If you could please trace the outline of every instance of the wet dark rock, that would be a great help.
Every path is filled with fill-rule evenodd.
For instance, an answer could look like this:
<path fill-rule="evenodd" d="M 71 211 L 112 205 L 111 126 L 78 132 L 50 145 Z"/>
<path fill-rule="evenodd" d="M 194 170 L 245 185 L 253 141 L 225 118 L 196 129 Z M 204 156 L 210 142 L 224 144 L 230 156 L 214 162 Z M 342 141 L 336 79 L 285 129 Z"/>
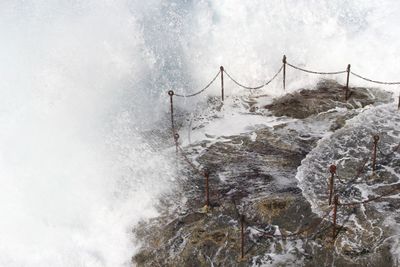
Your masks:
<path fill-rule="evenodd" d="M 353 87 L 349 88 L 350 92 L 349 100 L 345 101 L 345 87 L 333 80 L 323 80 L 317 84 L 316 89 L 306 89 L 285 95 L 285 96 L 275 100 L 272 104 L 265 106 L 265 108 L 271 111 L 276 116 L 286 116 L 301 119 L 327 111 L 338 107 L 342 107 L 350 109 L 354 109 L 364 107 L 373 104 L 387 102 L 391 99 L 391 94 L 368 88 Z M 339 126 L 343 122 L 340 118 L 336 125 Z"/>
<path fill-rule="evenodd" d="M 187 151 L 188 156 L 210 172 L 210 189 L 211 207 L 205 208 L 205 178 L 186 168 L 182 173 L 188 179 L 182 179 L 177 186 L 177 192 L 168 196 L 169 201 L 161 202 L 159 208 L 162 216 L 142 223 L 133 232 L 142 243 L 141 250 L 131 260 L 138 266 L 259 266 L 270 264 L 277 266 L 391 266 L 390 248 L 381 245 L 377 253 L 366 248 L 342 247 L 342 254 L 336 253 L 332 243 L 332 227 L 330 218 L 324 218 L 312 212 L 310 204 L 304 197 L 295 177 L 298 168 L 305 157 L 317 144 L 324 133 L 312 132 L 312 123 L 323 122 L 327 124 L 326 131 L 334 131 L 344 126 L 347 120 L 355 115 L 354 110 L 358 108 L 387 101 L 390 97 L 386 93 L 363 88 L 351 88 L 351 100 L 345 103 L 343 99 L 343 87 L 332 81 L 319 82 L 316 90 L 303 90 L 276 100 L 267 107 L 275 116 L 288 116 L 301 119 L 292 123 L 283 123 L 274 127 L 257 130 L 251 133 L 226 137 L 211 143 L 205 141 L 191 147 Z M 243 213 L 245 217 L 245 259 L 240 258 L 240 217 Z M 271 238 L 267 236 L 273 234 L 289 236 L 287 238 Z M 350 230 L 339 226 L 337 231 L 352 234 Z M 328 111 L 338 106 L 346 109 L 342 112 Z M 174 209 L 177 203 L 184 207 L 184 213 Z M 300 232 L 294 238 L 290 238 L 291 234 Z M 252 133 L 256 138 L 249 138 Z M 187 200 L 180 204 L 182 198 Z"/>

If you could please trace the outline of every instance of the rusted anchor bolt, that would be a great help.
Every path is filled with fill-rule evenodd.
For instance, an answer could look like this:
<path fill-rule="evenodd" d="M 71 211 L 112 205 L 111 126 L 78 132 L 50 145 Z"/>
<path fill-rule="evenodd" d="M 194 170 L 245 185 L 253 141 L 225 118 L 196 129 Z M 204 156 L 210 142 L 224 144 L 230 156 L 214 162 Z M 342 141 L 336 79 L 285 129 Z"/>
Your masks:
<path fill-rule="evenodd" d="M 336 169 L 337 169 L 336 165 L 331 165 L 329 169 L 331 174 L 336 174 Z"/>
<path fill-rule="evenodd" d="M 168 93 L 169 96 L 173 96 L 174 95 L 174 91 L 173 90 L 169 90 Z"/>
<path fill-rule="evenodd" d="M 374 172 L 376 169 L 376 164 L 377 150 L 378 142 L 380 138 L 378 135 L 374 135 L 373 137 L 374 143 L 373 149 L 372 168 Z"/>
<path fill-rule="evenodd" d="M 204 171 L 205 183 L 205 207 L 208 208 L 210 207 L 210 203 L 209 188 L 209 171 L 207 170 Z"/>
<path fill-rule="evenodd" d="M 330 206 L 332 202 L 332 198 L 334 189 L 334 177 L 336 173 L 336 167 L 335 165 L 331 165 L 329 169 L 331 174 L 331 176 L 329 180 L 329 204 Z"/>
<path fill-rule="evenodd" d="M 337 207 L 339 204 L 339 195 L 335 195 L 334 200 L 333 217 L 333 228 L 332 239 L 333 243 L 336 237 L 336 233 L 337 217 Z"/>

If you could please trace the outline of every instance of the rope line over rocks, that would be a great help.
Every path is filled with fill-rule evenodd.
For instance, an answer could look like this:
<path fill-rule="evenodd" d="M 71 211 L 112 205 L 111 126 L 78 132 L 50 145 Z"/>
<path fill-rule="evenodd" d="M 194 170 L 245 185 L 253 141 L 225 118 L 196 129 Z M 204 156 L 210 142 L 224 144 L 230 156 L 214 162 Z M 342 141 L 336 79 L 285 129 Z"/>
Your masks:
<path fill-rule="evenodd" d="M 235 79 L 225 70 L 224 71 L 227 76 L 237 85 L 245 89 L 252 90 L 258 90 L 266 86 L 272 82 L 272 81 L 276 79 L 276 78 L 283 69 L 283 64 L 280 68 L 272 78 L 263 84 L 255 87 L 246 86 L 242 84 Z"/>
<path fill-rule="evenodd" d="M 322 217 L 318 223 L 313 223 L 309 226 L 304 228 L 305 225 L 302 227 L 300 227 L 304 229 L 301 229 L 293 233 L 287 234 L 288 235 L 281 234 L 279 235 L 271 234 L 266 231 L 258 229 L 253 227 L 252 229 L 253 229 L 260 233 L 264 236 L 268 238 L 279 239 L 283 240 L 290 239 L 290 240 L 303 239 L 306 237 L 302 236 L 303 234 L 308 232 L 307 236 L 311 236 L 315 234 L 320 230 L 319 227 L 326 219 L 329 215 L 332 212 L 333 208 L 330 208 Z"/>
<path fill-rule="evenodd" d="M 286 240 L 293 240 L 297 239 L 312 238 L 325 231 L 332 228 L 332 240 L 334 241 L 337 236 L 348 220 L 342 221 L 343 224 L 337 232 L 337 215 L 339 207 L 351 207 L 366 204 L 394 194 L 400 191 L 400 183 L 390 190 L 382 194 L 364 200 L 351 202 L 345 202 L 341 203 L 339 200 L 340 196 L 348 195 L 347 192 L 356 184 L 358 179 L 366 169 L 367 163 L 371 160 L 371 168 L 374 174 L 376 170 L 377 156 L 377 151 L 387 159 L 400 150 L 400 143 L 388 154 L 384 154 L 378 146 L 379 136 L 373 136 L 372 159 L 370 155 L 364 158 L 355 175 L 349 181 L 343 182 L 343 177 L 337 175 L 335 165 L 330 165 L 330 171 L 331 175 L 329 180 L 328 187 L 329 197 L 328 202 L 330 207 L 318 223 L 313 223 L 309 226 L 304 225 L 300 227 L 298 231 L 286 235 L 282 234 L 276 235 L 269 232 L 252 227 L 252 228 L 267 238 Z M 236 79 L 221 66 L 218 72 L 206 86 L 197 92 L 190 94 L 176 94 L 173 90 L 169 90 L 168 93 L 170 100 L 171 130 L 176 148 L 176 154 L 181 156 L 186 163 L 193 169 L 193 171 L 203 177 L 205 182 L 205 206 L 207 213 L 210 206 L 209 171 L 199 166 L 195 165 L 184 150 L 179 144 L 179 134 L 175 127 L 174 114 L 174 96 L 183 98 L 196 96 L 206 91 L 220 76 L 221 86 L 221 99 L 223 103 L 225 97 L 224 86 L 224 73 L 235 84 L 244 89 L 251 90 L 259 90 L 265 87 L 275 80 L 282 71 L 283 73 L 282 79 L 283 91 L 286 87 L 286 65 L 294 69 L 311 74 L 324 75 L 335 75 L 346 74 L 346 84 L 344 87 L 344 98 L 347 101 L 351 95 L 349 88 L 350 74 L 369 82 L 385 85 L 400 85 L 400 82 L 385 82 L 369 79 L 351 71 L 351 65 L 348 64 L 346 70 L 342 70 L 333 72 L 326 72 L 309 70 L 287 62 L 286 56 L 283 57 L 281 66 L 271 79 L 260 85 L 255 87 L 244 85 Z M 239 218 L 241 231 L 241 258 L 244 259 L 245 249 L 244 224 L 246 221 L 243 213 Z M 332 219 L 331 224 L 327 227 L 323 227 L 323 222 L 327 221 L 327 217 L 332 213 Z M 335 177 L 342 185 L 339 191 L 335 189 Z M 400 109 L 400 96 L 398 108 Z M 219 195 L 217 201 L 221 201 Z M 303 233 L 307 233 L 306 237 Z"/>
<path fill-rule="evenodd" d="M 400 193 L 400 183 L 395 185 L 399 185 L 399 187 L 394 188 L 383 194 L 379 195 L 375 197 L 369 198 L 365 200 L 357 202 L 343 203 L 338 203 L 339 206 L 352 206 L 366 204 L 370 202 L 378 200 L 385 197 L 390 196 L 397 192 L 398 190 Z"/>
<path fill-rule="evenodd" d="M 400 83 L 400 82 L 385 82 L 373 80 L 362 76 L 351 71 L 351 74 L 357 77 L 366 81 L 378 84 L 387 85 L 399 85 Z"/>
<path fill-rule="evenodd" d="M 174 94 L 178 97 L 184 97 L 184 98 L 188 97 L 192 97 L 200 94 L 210 87 L 218 77 L 221 73 L 220 70 L 216 75 L 204 88 L 197 92 L 192 94 L 186 95 L 178 94 Z"/>
<path fill-rule="evenodd" d="M 292 64 L 288 63 L 285 63 L 289 66 L 295 69 L 308 73 L 312 74 L 327 75 L 331 75 L 342 74 L 347 72 L 347 70 L 342 71 L 330 72 L 313 71 L 301 68 Z"/>
<path fill-rule="evenodd" d="M 285 54 L 282 60 L 282 64 L 278 71 L 273 75 L 271 79 L 262 84 L 258 86 L 251 86 L 245 85 L 240 82 L 229 73 L 221 65 L 218 72 L 206 86 L 200 90 L 194 93 L 190 94 L 179 94 L 175 93 L 171 90 L 168 92 L 173 92 L 172 96 L 175 96 L 185 98 L 197 96 L 207 90 L 217 79 L 220 75 L 221 83 L 221 99 L 223 103 L 225 97 L 224 82 L 224 72 L 231 81 L 240 87 L 244 89 L 251 90 L 259 90 L 263 88 L 268 85 L 277 78 L 280 73 L 283 72 L 282 81 L 282 86 L 284 91 L 286 88 L 286 74 L 287 76 L 286 65 L 292 68 L 303 72 L 311 74 L 324 75 L 332 75 L 347 74 L 346 79 L 346 84 L 344 87 L 344 98 L 346 102 L 351 95 L 349 89 L 350 75 L 353 75 L 359 78 L 372 83 L 384 85 L 400 85 L 400 82 L 393 82 L 379 81 L 364 77 L 350 70 L 352 65 L 348 64 L 346 70 L 334 71 L 330 72 L 318 71 L 311 70 L 297 66 L 288 62 Z M 399 102 L 398 109 L 400 109 L 400 95 L 399 98 Z"/>

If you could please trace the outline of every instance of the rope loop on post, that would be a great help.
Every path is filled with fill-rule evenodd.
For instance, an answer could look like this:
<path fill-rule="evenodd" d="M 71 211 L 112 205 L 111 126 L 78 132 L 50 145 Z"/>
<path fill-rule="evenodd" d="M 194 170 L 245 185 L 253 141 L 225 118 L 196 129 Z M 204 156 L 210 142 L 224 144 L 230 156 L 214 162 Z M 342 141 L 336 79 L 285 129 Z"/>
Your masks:
<path fill-rule="evenodd" d="M 257 90 L 262 88 L 266 86 L 272 82 L 278 75 L 282 70 L 284 66 L 282 65 L 280 68 L 272 78 L 263 84 L 255 87 L 252 87 L 246 86 L 242 84 L 235 79 L 225 70 L 224 71 L 225 74 L 237 85 L 245 89 L 252 90 Z"/>
<path fill-rule="evenodd" d="M 301 68 L 297 66 L 291 64 L 287 62 L 286 64 L 295 69 L 305 72 L 313 74 L 328 75 L 340 74 L 348 72 L 346 71 L 348 70 L 343 71 L 331 72 L 321 72 L 313 71 Z"/>
<path fill-rule="evenodd" d="M 358 74 L 353 72 L 352 70 L 350 73 L 355 76 L 366 81 L 378 84 L 389 85 L 399 85 L 400 83 L 400 82 L 385 82 L 373 80 L 362 76 Z"/>
<path fill-rule="evenodd" d="M 357 202 L 344 203 L 340 203 L 337 205 L 342 206 L 349 206 L 360 205 L 365 204 L 370 202 L 375 201 L 384 197 L 389 196 L 393 194 L 397 191 L 400 191 L 400 187 L 397 187 L 385 193 L 372 198 L 369 198 L 365 200 Z M 400 185 L 400 184 L 398 184 L 396 185 Z"/>
<path fill-rule="evenodd" d="M 179 137 L 180 137 L 178 133 L 175 133 L 174 136 L 175 141 L 178 141 Z"/>
<path fill-rule="evenodd" d="M 203 92 L 211 86 L 221 73 L 219 70 L 218 72 L 212 80 L 202 89 L 195 93 L 187 95 L 177 94 L 175 94 L 175 96 L 180 97 L 192 97 L 198 95 Z"/>

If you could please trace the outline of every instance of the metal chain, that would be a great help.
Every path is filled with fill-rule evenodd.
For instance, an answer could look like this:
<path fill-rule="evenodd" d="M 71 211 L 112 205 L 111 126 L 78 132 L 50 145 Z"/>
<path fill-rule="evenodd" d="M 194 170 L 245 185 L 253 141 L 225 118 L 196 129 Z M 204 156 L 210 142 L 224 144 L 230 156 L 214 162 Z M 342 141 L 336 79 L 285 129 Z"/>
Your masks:
<path fill-rule="evenodd" d="M 340 177 L 340 176 L 336 174 L 334 177 L 336 177 L 339 181 L 341 184 L 346 184 Z"/>
<path fill-rule="evenodd" d="M 340 233 L 344 228 L 346 223 L 350 220 L 350 218 L 353 213 L 354 212 L 349 212 L 347 215 L 346 219 L 344 220 L 342 220 L 342 224 L 341 225 L 337 231 L 334 237 L 334 239 L 336 239 Z"/>
<path fill-rule="evenodd" d="M 329 72 L 321 72 L 313 71 L 301 68 L 297 66 L 293 65 L 289 63 L 285 63 L 289 66 L 295 69 L 305 72 L 313 74 L 327 75 L 338 74 L 346 73 L 348 71 L 344 70 L 346 71 Z"/>
<path fill-rule="evenodd" d="M 357 173 L 356 174 L 350 181 L 346 183 L 346 187 L 342 190 L 341 189 L 340 193 L 344 193 L 348 191 L 351 187 L 364 171 L 365 167 L 368 162 L 370 158 L 370 155 L 367 155 L 364 159 L 363 163 L 362 164 L 358 169 Z"/>
<path fill-rule="evenodd" d="M 262 236 L 270 237 L 268 238 L 284 239 L 291 238 L 295 239 L 295 237 L 299 236 L 305 232 L 310 231 L 308 230 L 313 230 L 317 229 L 320 225 L 332 211 L 332 208 L 325 213 L 325 214 L 321 219 L 319 223 L 315 224 L 313 224 L 310 226 L 298 231 L 297 232 L 286 235 L 278 235 L 270 234 L 262 230 L 261 230 L 254 228 L 253 229 L 264 235 Z"/>
<path fill-rule="evenodd" d="M 359 168 L 357 173 L 350 181 L 345 184 L 347 184 L 346 187 L 339 193 L 344 193 L 348 191 L 355 182 L 364 171 L 364 169 L 367 163 L 370 158 L 369 154 L 368 156 L 365 157 L 363 163 Z M 394 149 L 391 153 L 387 154 L 384 154 L 381 150 L 379 146 L 378 147 L 378 151 L 386 158 L 392 155 L 397 152 L 400 148 L 400 142 Z"/>
<path fill-rule="evenodd" d="M 262 88 L 266 86 L 274 80 L 282 70 L 283 69 L 283 65 L 282 65 L 275 75 L 268 81 L 265 83 L 259 86 L 253 87 L 246 86 L 240 83 L 232 77 L 229 73 L 224 70 L 225 74 L 236 84 L 241 87 L 245 89 L 252 90 L 257 90 Z"/>
<path fill-rule="evenodd" d="M 178 145 L 179 152 L 181 152 L 181 155 L 186 162 L 187 163 L 192 167 L 194 171 L 198 173 L 198 174 L 202 176 L 204 175 L 204 171 L 195 166 L 191 160 L 190 162 L 190 160 L 181 146 Z"/>
<path fill-rule="evenodd" d="M 184 160 L 185 161 L 192 167 L 194 171 L 203 176 L 205 175 L 204 171 L 195 166 L 190 160 L 186 154 L 181 146 L 177 145 L 178 149 L 180 152 L 180 153 Z"/>
<path fill-rule="evenodd" d="M 376 197 L 370 198 L 363 201 L 358 202 L 344 203 L 340 203 L 337 205 L 342 206 L 349 206 L 365 204 L 369 202 L 371 202 L 379 199 L 390 195 L 397 191 L 400 191 L 400 186 L 389 191 L 382 195 L 380 195 Z M 399 185 L 400 185 L 400 184 L 396 184 Z"/>
<path fill-rule="evenodd" d="M 390 157 L 391 156 L 397 152 L 400 148 L 400 142 L 390 153 L 386 154 L 381 150 L 379 146 L 378 147 L 379 152 L 386 158 Z"/>
<path fill-rule="evenodd" d="M 399 85 L 400 83 L 400 82 L 386 82 L 378 81 L 367 78 L 364 77 L 351 71 L 351 74 L 357 77 L 366 81 L 378 84 L 393 85 Z"/>
<path fill-rule="evenodd" d="M 211 86 L 220 74 L 222 72 L 218 71 L 218 73 L 216 75 L 204 88 L 197 92 L 192 94 L 188 95 L 175 94 L 175 96 L 180 97 L 192 97 L 197 95 L 203 92 Z"/>

